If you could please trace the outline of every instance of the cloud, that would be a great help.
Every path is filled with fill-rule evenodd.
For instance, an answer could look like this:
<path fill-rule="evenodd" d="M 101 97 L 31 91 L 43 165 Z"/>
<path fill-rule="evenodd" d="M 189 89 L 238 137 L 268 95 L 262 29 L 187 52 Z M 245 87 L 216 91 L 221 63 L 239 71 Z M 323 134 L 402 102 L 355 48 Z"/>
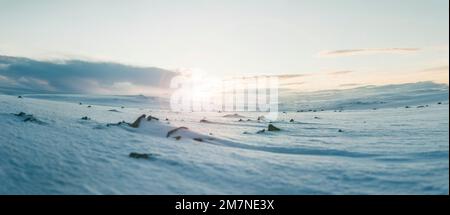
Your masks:
<path fill-rule="evenodd" d="M 274 75 L 277 77 L 281 79 L 287 79 L 298 78 L 307 76 L 310 74 L 284 74 L 280 75 Z"/>
<path fill-rule="evenodd" d="M 347 83 L 345 84 L 340 84 L 339 87 L 352 87 L 364 85 L 360 83 Z"/>
<path fill-rule="evenodd" d="M 420 51 L 420 48 L 369 48 L 367 49 L 352 49 L 334 50 L 330 50 L 322 51 L 317 55 L 320 57 L 331 57 L 350 56 L 360 55 L 381 54 L 401 54 L 414 53 Z"/>
<path fill-rule="evenodd" d="M 306 82 L 292 82 L 290 83 L 285 83 L 281 84 L 282 86 L 287 87 L 298 87 L 298 86 L 306 84 Z"/>
<path fill-rule="evenodd" d="M 233 77 L 232 79 L 252 78 L 267 77 L 277 77 L 282 80 L 289 79 L 301 78 L 303 77 L 310 76 L 310 74 L 281 74 L 279 75 L 267 75 L 249 76 L 245 76 Z"/>
<path fill-rule="evenodd" d="M 449 65 L 444 65 L 440 66 L 428 68 L 421 70 L 423 72 L 443 72 L 441 71 L 448 72 L 449 70 Z"/>
<path fill-rule="evenodd" d="M 334 71 L 327 74 L 331 75 L 342 75 L 351 73 L 354 71 L 347 70 L 344 70 L 340 71 Z"/>
<path fill-rule="evenodd" d="M 93 62 L 77 60 L 69 60 L 62 62 L 39 61 L 25 58 L 8 57 L 0 55 L 0 65 L 7 65 L 0 68 L 0 77 L 2 77 L 2 85 L 6 85 L 28 89 L 43 90 L 54 92 L 95 94 L 102 93 L 111 93 L 122 94 L 137 93 L 140 89 L 142 94 L 151 94 L 150 90 L 157 89 L 168 89 L 170 81 L 177 73 L 168 70 L 152 67 L 136 67 L 114 63 L 102 62 Z"/>
<path fill-rule="evenodd" d="M 19 78 L 15 80 L 18 84 L 23 86 L 27 86 L 27 88 L 32 88 L 40 89 L 48 91 L 56 90 L 51 86 L 50 86 L 48 81 L 37 78 L 27 77 L 22 76 L 22 77 Z"/>

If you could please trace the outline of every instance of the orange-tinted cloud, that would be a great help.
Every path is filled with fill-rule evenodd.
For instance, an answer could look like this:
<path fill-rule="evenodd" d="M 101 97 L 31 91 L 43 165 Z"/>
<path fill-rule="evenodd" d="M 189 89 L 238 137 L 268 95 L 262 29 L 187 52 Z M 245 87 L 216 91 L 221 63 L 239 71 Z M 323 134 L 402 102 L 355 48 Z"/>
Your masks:
<path fill-rule="evenodd" d="M 420 51 L 420 48 L 367 48 L 365 49 L 353 49 L 333 50 L 329 50 L 323 51 L 318 54 L 319 57 L 330 57 L 349 56 L 361 55 L 376 54 L 384 53 L 389 54 L 399 54 L 414 53 Z"/>

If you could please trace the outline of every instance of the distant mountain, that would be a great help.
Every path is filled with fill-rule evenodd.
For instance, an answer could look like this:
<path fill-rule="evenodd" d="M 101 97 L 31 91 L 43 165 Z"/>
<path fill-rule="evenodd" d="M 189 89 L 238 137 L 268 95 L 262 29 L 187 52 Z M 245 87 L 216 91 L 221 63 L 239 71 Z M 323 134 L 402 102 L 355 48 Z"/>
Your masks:
<path fill-rule="evenodd" d="M 150 94 L 159 90 L 168 88 L 170 81 L 177 73 L 168 70 L 152 67 L 138 67 L 106 62 L 92 62 L 77 60 L 60 61 L 56 62 L 48 61 L 41 61 L 24 58 L 4 56 L 0 56 L 0 91 L 5 92 L 36 92 L 40 93 L 44 92 L 63 93 L 100 94 Z"/>
<path fill-rule="evenodd" d="M 302 93 L 280 93 L 280 110 L 298 110 L 321 109 L 333 110 L 344 109 L 363 109 L 376 108 L 399 107 L 409 105 L 423 105 L 445 101 L 448 102 L 449 94 L 449 86 L 445 84 L 439 84 L 431 82 L 418 82 L 405 84 L 378 86 L 367 86 L 350 89 L 340 90 L 332 90 Z"/>

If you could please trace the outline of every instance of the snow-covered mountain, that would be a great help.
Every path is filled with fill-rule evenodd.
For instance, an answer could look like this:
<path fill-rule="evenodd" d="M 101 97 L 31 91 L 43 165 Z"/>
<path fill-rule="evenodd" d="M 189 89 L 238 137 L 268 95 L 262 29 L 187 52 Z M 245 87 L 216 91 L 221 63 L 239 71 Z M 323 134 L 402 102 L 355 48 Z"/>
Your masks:
<path fill-rule="evenodd" d="M 280 92 L 280 109 L 285 110 L 316 110 L 320 109 L 329 110 L 352 109 L 363 109 L 384 108 L 393 107 L 416 106 L 427 105 L 442 102 L 448 102 L 449 94 L 449 86 L 445 84 L 439 84 L 431 82 L 421 82 L 417 83 L 413 83 L 393 85 L 377 86 L 368 86 L 342 90 L 332 90 L 303 93 L 295 92 Z"/>

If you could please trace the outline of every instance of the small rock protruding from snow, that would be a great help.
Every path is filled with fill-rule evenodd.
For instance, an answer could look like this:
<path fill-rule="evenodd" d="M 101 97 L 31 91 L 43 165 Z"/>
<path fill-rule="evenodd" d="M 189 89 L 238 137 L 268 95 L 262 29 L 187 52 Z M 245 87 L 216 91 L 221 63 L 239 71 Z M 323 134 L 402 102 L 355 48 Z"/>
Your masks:
<path fill-rule="evenodd" d="M 268 127 L 268 131 L 279 131 L 282 130 L 278 128 L 271 124 L 269 124 Z"/>
<path fill-rule="evenodd" d="M 147 122 L 148 121 L 154 120 L 159 121 L 159 118 L 151 116 L 150 114 L 147 118 Z"/>
<path fill-rule="evenodd" d="M 179 127 L 174 129 L 173 129 L 168 132 L 166 136 L 167 138 L 171 136 L 173 134 L 179 130 L 184 129 L 188 130 L 187 129 L 189 128 L 185 127 Z"/>
<path fill-rule="evenodd" d="M 32 114 L 27 114 L 23 112 L 21 112 L 17 114 L 14 114 L 15 116 L 20 117 L 23 119 L 23 122 L 32 122 L 39 123 L 39 124 L 43 123 L 43 122 L 34 117 Z"/>
<path fill-rule="evenodd" d="M 200 123 L 212 123 L 210 121 L 206 120 L 205 116 L 204 118 L 200 120 Z"/>
<path fill-rule="evenodd" d="M 258 131 L 255 133 L 260 134 L 265 132 L 265 129 L 263 129 Z"/>
<path fill-rule="evenodd" d="M 203 139 L 201 138 L 194 138 L 192 139 L 199 142 L 203 142 Z"/>
<path fill-rule="evenodd" d="M 119 126 L 123 124 L 125 124 L 130 125 L 130 124 L 124 121 L 120 121 L 122 122 L 114 123 L 109 123 L 106 125 L 107 127 L 112 126 Z"/>
<path fill-rule="evenodd" d="M 16 116 L 22 117 L 26 115 L 26 113 L 22 112 L 21 112 L 17 114 L 13 114 Z"/>
<path fill-rule="evenodd" d="M 137 128 L 138 128 L 141 122 L 141 120 L 146 118 L 146 115 L 144 114 L 142 115 L 136 119 L 133 123 L 130 124 L 130 127 Z"/>
<path fill-rule="evenodd" d="M 247 118 L 244 116 L 240 115 L 236 113 L 232 114 L 228 114 L 223 116 L 223 117 L 228 118 Z"/>
<path fill-rule="evenodd" d="M 137 159 L 149 159 L 151 156 L 151 154 L 143 153 L 131 152 L 129 155 L 129 157 Z"/>

